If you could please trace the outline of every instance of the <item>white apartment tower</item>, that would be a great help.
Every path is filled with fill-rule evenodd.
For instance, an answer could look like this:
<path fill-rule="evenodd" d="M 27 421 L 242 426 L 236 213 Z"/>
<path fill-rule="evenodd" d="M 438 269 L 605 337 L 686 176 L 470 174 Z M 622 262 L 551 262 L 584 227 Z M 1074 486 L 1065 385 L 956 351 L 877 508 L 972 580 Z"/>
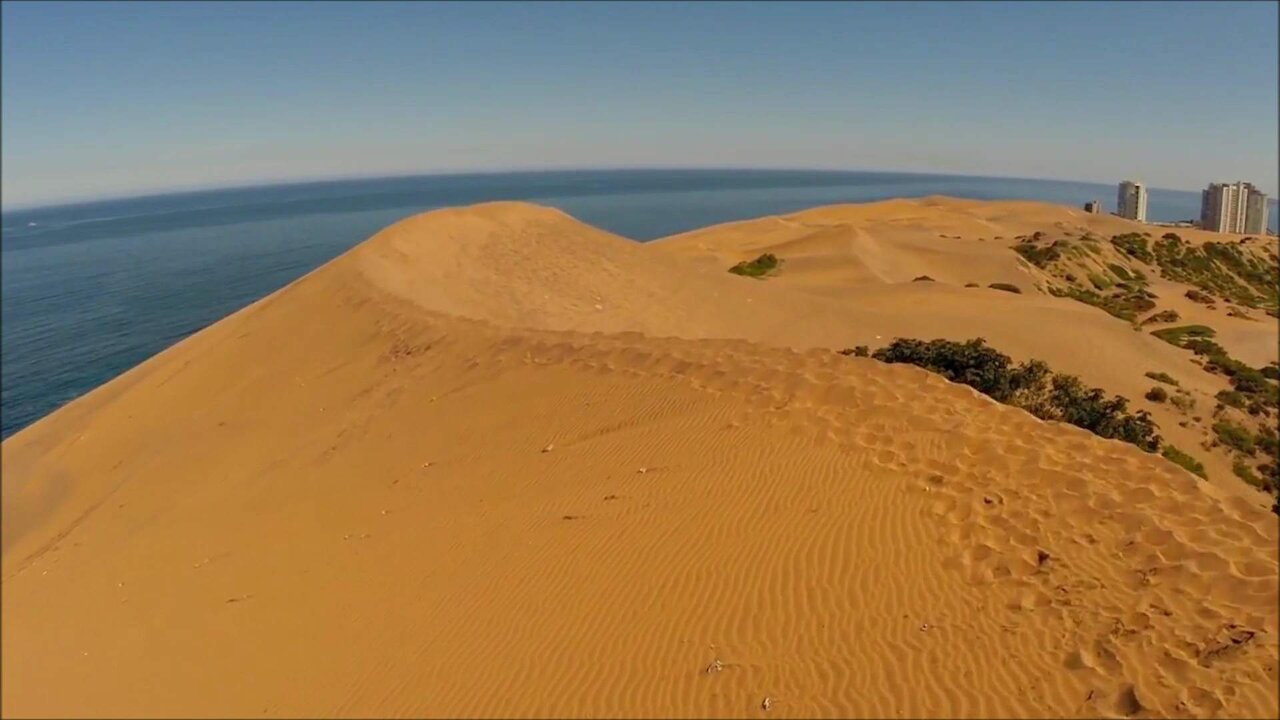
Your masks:
<path fill-rule="evenodd" d="M 1233 183 L 1212 183 L 1203 191 L 1200 224 L 1202 229 L 1223 233 L 1265 233 L 1268 211 L 1266 196 L 1250 183 L 1237 182 Z"/>
<path fill-rule="evenodd" d="M 1119 183 L 1117 199 L 1117 216 L 1141 222 L 1146 222 L 1147 208 L 1147 190 L 1144 184 L 1140 182 L 1127 180 Z"/>

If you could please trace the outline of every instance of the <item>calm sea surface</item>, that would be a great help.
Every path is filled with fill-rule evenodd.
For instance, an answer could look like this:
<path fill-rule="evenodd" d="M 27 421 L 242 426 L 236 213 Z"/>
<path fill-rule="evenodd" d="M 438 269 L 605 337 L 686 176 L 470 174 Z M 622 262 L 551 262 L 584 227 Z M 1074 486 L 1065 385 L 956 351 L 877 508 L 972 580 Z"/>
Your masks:
<path fill-rule="evenodd" d="M 501 199 L 531 200 L 559 208 L 588 223 L 641 242 L 709 224 L 827 204 L 940 194 L 979 199 L 1025 198 L 1079 205 L 1094 198 L 1114 207 L 1115 187 L 1084 183 L 887 173 L 719 170 L 625 170 L 461 175 L 343 181 L 209 191 L 4 212 L 0 237 L 0 436 L 6 437 L 190 334 L 299 277 L 396 220 L 427 209 Z M 1198 216 L 1198 193 L 1152 190 L 1149 199 L 1150 220 L 1182 220 Z"/>

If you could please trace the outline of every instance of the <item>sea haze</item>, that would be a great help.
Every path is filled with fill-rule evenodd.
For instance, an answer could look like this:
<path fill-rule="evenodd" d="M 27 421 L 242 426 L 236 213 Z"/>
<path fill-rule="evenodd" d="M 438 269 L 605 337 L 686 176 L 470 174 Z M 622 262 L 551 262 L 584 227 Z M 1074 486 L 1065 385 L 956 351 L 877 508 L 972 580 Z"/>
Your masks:
<path fill-rule="evenodd" d="M 1114 207 L 1115 187 L 1088 183 L 891 173 L 758 170 L 600 170 L 457 175 L 354 180 L 205 191 L 4 212 L 0 240 L 0 354 L 0 436 L 6 437 L 183 338 L 292 281 L 398 219 L 424 210 L 495 200 L 526 200 L 557 207 L 585 222 L 641 242 L 706 225 L 834 203 L 942 194 L 975 199 L 1034 199 L 1076 206 L 1094 198 Z M 1149 213 L 1151 220 L 1185 220 L 1198 216 L 1199 193 L 1156 189 L 1150 192 Z"/>

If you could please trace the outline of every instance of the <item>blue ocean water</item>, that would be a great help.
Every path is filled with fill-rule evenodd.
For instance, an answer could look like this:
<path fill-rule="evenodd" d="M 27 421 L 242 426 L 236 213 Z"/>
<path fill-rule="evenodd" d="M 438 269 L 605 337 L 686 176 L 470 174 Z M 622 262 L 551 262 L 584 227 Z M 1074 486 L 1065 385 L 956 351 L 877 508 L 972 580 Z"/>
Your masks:
<path fill-rule="evenodd" d="M 601 170 L 434 176 L 339 181 L 219 190 L 115 200 L 5 212 L 0 227 L 0 435 L 4 438 L 190 334 L 299 277 L 396 220 L 427 209 L 501 199 L 529 200 L 559 208 L 588 223 L 641 242 L 710 224 L 828 204 L 939 194 L 978 199 L 1036 199 L 1078 206 L 1093 198 L 1114 205 L 1114 187 L 1087 183 L 894 173 L 738 170 Z M 1152 189 L 1148 200 L 1150 220 L 1185 220 L 1198 216 L 1198 193 Z"/>

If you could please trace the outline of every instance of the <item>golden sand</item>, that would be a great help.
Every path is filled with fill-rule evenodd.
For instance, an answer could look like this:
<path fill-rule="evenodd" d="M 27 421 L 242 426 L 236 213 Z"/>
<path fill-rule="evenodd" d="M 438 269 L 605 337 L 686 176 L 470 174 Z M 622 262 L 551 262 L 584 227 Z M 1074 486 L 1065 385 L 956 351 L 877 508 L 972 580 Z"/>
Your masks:
<path fill-rule="evenodd" d="M 1144 371 L 1166 371 L 1200 395 L 1222 386 L 1175 349 L 1089 306 L 1032 292 L 1034 280 L 1008 249 L 1014 235 L 1067 222 L 1123 233 L 1128 222 L 1035 203 L 984 203 L 935 198 L 830 208 L 718 227 L 639 246 L 537 205 L 499 203 L 428 213 L 395 224 L 331 263 L 158 355 L 3 442 L 3 716 L 699 716 L 759 717 L 938 716 L 1277 716 L 1277 518 L 1239 481 L 1202 482 L 1159 457 L 1006 407 L 920 369 L 840 356 L 831 349 L 906 337 L 982 337 L 1016 358 L 1036 357 L 1143 405 Z M 762 282 L 728 274 L 727 265 L 767 250 L 786 257 L 783 273 Z M 1243 322 L 1231 335 L 1232 353 L 1275 351 L 1275 325 Z M 1025 295 L 962 287 L 967 281 L 1020 283 Z M 1161 415 L 1161 433 L 1177 442 L 1180 428 Z"/>

